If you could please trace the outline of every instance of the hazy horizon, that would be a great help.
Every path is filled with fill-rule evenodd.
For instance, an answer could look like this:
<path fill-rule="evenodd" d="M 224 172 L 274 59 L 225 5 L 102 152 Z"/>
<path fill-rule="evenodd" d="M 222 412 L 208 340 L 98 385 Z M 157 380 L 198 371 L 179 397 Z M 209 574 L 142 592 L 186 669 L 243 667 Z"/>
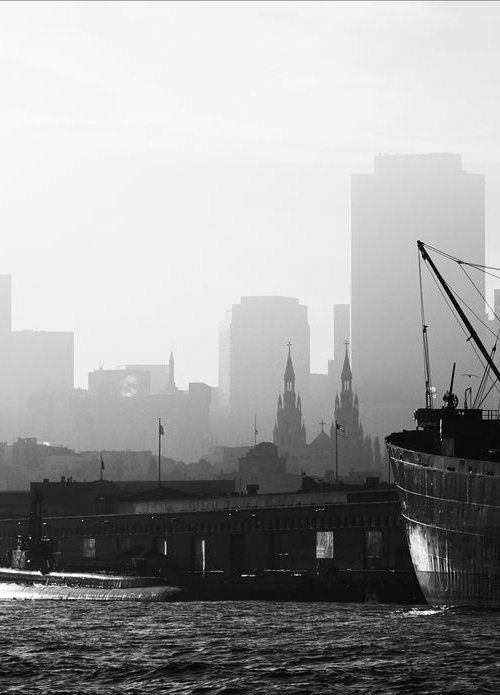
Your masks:
<path fill-rule="evenodd" d="M 487 262 L 500 266 L 499 207 L 500 169 L 498 80 L 500 53 L 496 32 L 500 16 L 499 4 L 483 2 L 264 2 L 5 3 L 0 4 L 0 78 L 3 87 L 0 132 L 2 145 L 0 211 L 4 242 L 0 271 L 13 277 L 13 328 L 75 331 L 75 386 L 86 387 L 89 370 L 126 364 L 167 362 L 171 347 L 176 359 L 176 381 L 182 389 L 191 380 L 217 385 L 218 324 L 240 296 L 275 295 L 296 297 L 308 307 L 311 330 L 311 369 L 323 373 L 333 352 L 333 304 L 350 301 L 349 181 L 351 174 L 373 171 L 373 157 L 380 153 L 454 152 L 461 155 L 465 171 L 486 174 Z"/>

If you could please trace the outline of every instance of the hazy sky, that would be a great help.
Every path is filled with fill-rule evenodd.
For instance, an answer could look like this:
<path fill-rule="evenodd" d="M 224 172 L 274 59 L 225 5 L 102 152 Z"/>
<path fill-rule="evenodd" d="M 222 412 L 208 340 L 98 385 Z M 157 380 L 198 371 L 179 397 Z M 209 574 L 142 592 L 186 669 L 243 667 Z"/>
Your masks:
<path fill-rule="evenodd" d="M 174 347 L 178 385 L 184 387 L 188 380 L 217 384 L 217 324 L 241 295 L 272 294 L 295 296 L 310 309 L 313 371 L 324 371 L 333 349 L 332 305 L 349 300 L 349 174 L 372 171 L 373 156 L 379 153 L 446 151 L 462 154 L 466 170 L 488 173 L 488 261 L 500 266 L 500 194 L 500 7 L 499 3 L 439 2 L 251 2 L 108 2 L 0 2 L 0 221 L 2 232 L 0 271 L 14 276 L 13 327 L 75 331 L 77 385 L 86 386 L 86 373 L 100 365 L 165 361 Z"/>

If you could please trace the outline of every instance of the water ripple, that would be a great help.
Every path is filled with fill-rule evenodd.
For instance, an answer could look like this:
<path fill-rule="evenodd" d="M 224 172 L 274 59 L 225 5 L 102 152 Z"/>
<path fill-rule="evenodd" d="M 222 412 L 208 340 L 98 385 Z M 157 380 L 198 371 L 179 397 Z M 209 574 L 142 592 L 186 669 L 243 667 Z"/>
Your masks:
<path fill-rule="evenodd" d="M 376 605 L 265 603 L 118 604 L 114 603 L 44 604 L 15 603 L 1 604 L 2 646 L 0 653 L 0 692 L 36 695 L 117 694 L 240 695 L 304 694 L 391 695 L 497 693 L 500 669 L 496 651 L 500 614 L 412 609 Z"/>

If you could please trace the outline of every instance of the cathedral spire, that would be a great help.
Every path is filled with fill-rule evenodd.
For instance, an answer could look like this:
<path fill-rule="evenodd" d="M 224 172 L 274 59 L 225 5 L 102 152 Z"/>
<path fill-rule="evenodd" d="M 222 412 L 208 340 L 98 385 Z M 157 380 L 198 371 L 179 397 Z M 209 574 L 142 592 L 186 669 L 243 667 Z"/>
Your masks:
<path fill-rule="evenodd" d="M 279 396 L 276 428 L 273 434 L 273 438 L 278 446 L 280 452 L 289 455 L 296 455 L 301 446 L 305 445 L 306 435 L 302 420 L 301 402 L 300 395 L 297 397 L 295 390 L 295 373 L 293 367 L 291 355 L 291 342 L 288 343 L 288 353 L 284 375 L 284 389 L 283 396 Z"/>
<path fill-rule="evenodd" d="M 352 373 L 350 365 L 349 357 L 348 352 L 349 341 L 346 340 L 345 343 L 346 349 L 344 361 L 342 370 L 341 375 L 341 379 L 342 391 L 352 391 Z"/>
<path fill-rule="evenodd" d="M 290 391 L 294 391 L 295 381 L 295 375 L 292 363 L 291 356 L 291 344 L 290 342 L 287 344 L 288 348 L 288 355 L 284 377 L 285 387 L 285 392 Z"/>

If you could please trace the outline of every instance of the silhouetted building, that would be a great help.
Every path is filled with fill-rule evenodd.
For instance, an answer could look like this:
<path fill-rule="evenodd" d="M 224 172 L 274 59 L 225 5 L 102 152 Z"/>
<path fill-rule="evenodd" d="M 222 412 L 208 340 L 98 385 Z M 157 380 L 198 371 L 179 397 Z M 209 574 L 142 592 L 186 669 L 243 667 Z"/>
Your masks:
<path fill-rule="evenodd" d="M 28 402 L 33 395 L 44 392 L 71 392 L 74 387 L 74 334 L 70 332 L 60 332 L 23 330 L 11 332 L 13 398 L 17 411 L 17 424 L 16 431 L 19 436 L 30 435 L 30 431 L 25 429 L 23 417 L 25 415 Z"/>
<path fill-rule="evenodd" d="M 338 384 L 342 368 L 344 356 L 344 346 L 346 341 L 350 341 L 351 332 L 350 327 L 350 304 L 336 304 L 334 307 L 334 371 L 335 385 Z"/>
<path fill-rule="evenodd" d="M 10 437 L 13 422 L 12 393 L 13 384 L 12 377 L 11 352 L 11 277 L 8 275 L 0 275 L 0 439 L 5 440 Z"/>
<path fill-rule="evenodd" d="M 76 390 L 70 393 L 40 393 L 30 400 L 27 417 L 30 433 L 40 440 L 55 443 L 64 443 L 78 450 L 120 450 L 129 449 L 133 451 L 154 450 L 158 447 L 158 418 L 161 417 L 165 432 L 162 442 L 162 453 L 177 460 L 189 461 L 198 460 L 208 448 L 210 441 L 210 424 L 209 417 L 211 389 L 207 384 L 190 383 L 187 390 L 161 394 L 143 394 L 137 388 L 138 382 L 123 382 L 120 374 L 127 375 L 127 370 L 115 370 L 120 373 L 115 382 L 103 382 L 102 387 L 95 392 Z M 92 374 L 99 376 L 100 371 L 106 372 L 114 370 L 100 370 Z M 145 378 L 149 379 L 149 373 L 142 372 Z"/>
<path fill-rule="evenodd" d="M 286 458 L 291 470 L 297 471 L 306 441 L 306 432 L 302 417 L 301 397 L 295 393 L 295 374 L 292 362 L 289 344 L 288 356 L 284 376 L 284 385 L 283 396 L 279 394 L 277 410 L 277 417 L 273 433 L 273 442 L 278 448 L 280 455 Z"/>
<path fill-rule="evenodd" d="M 169 370 L 167 364 L 127 364 L 124 368 L 128 371 L 137 372 L 146 372 L 149 376 L 149 389 L 148 393 L 153 394 L 161 394 L 166 392 L 169 381 Z"/>
<path fill-rule="evenodd" d="M 0 275 L 0 440 L 9 441 L 16 436 L 23 436 L 31 434 L 26 424 L 26 408 L 31 397 L 42 392 L 50 393 L 73 390 L 74 384 L 74 337 L 72 332 L 35 331 L 31 330 L 12 331 L 12 284 L 10 275 Z"/>
<path fill-rule="evenodd" d="M 352 373 L 348 353 L 348 349 L 346 344 L 344 361 L 341 376 L 341 387 L 340 398 L 337 393 L 335 400 L 335 419 L 331 429 L 331 436 L 332 442 L 337 437 L 338 468 L 339 476 L 344 477 L 356 471 L 369 472 L 373 465 L 373 458 L 372 445 L 370 437 L 365 437 L 359 417 L 359 407 L 358 396 L 352 392 Z"/>
<path fill-rule="evenodd" d="M 297 384 L 303 400 L 307 401 L 309 393 L 310 353 L 310 331 L 307 316 L 307 308 L 299 303 L 298 299 L 275 296 L 242 297 L 240 304 L 233 305 L 228 340 L 226 331 L 220 347 L 226 361 L 220 368 L 220 374 L 229 374 L 229 403 L 232 428 L 236 444 L 242 444 L 252 440 L 254 417 L 257 416 L 257 426 L 261 438 L 270 438 L 274 421 L 273 403 L 279 390 L 284 346 L 290 341 L 294 347 L 295 365 Z"/>
<path fill-rule="evenodd" d="M 306 430 L 303 420 L 302 404 L 300 395 L 295 393 L 295 375 L 289 346 L 288 354 L 284 376 L 284 392 L 279 395 L 275 426 L 273 433 L 273 440 L 278 449 L 279 455 L 286 458 L 288 471 L 296 473 L 305 473 L 324 476 L 331 465 L 332 448 L 330 438 L 324 432 L 323 427 L 325 423 L 321 419 L 321 432 L 309 446 L 306 441 Z M 325 408 L 326 412 L 331 411 L 331 402 Z"/>
<path fill-rule="evenodd" d="M 286 457 L 279 456 L 277 446 L 269 442 L 262 442 L 256 446 L 250 449 L 245 456 L 239 459 L 239 480 L 242 493 L 254 494 L 259 493 L 292 492 L 298 491 L 301 487 L 301 476 L 288 473 Z"/>
<path fill-rule="evenodd" d="M 173 352 L 171 351 L 169 359 L 168 378 L 167 389 L 167 393 L 173 393 L 178 390 L 175 381 L 175 366 Z"/>
<path fill-rule="evenodd" d="M 237 447 L 217 446 L 210 446 L 205 457 L 219 472 L 223 474 L 235 472 L 238 470 L 238 464 L 239 458 L 243 457 L 250 449 L 250 446 Z"/>
<path fill-rule="evenodd" d="M 225 414 L 229 412 L 230 404 L 231 368 L 230 360 L 231 342 L 231 311 L 227 311 L 226 315 L 226 319 L 219 324 L 219 339 L 218 372 L 217 407 Z"/>
<path fill-rule="evenodd" d="M 352 275 L 351 280 L 352 354 L 358 391 L 363 403 L 363 418 L 367 432 L 381 436 L 411 426 L 414 408 L 425 403 L 423 367 L 419 279 L 416 240 L 420 240 L 462 259 L 480 264 L 485 263 L 485 220 L 484 177 L 463 171 L 460 156 L 448 154 L 379 156 L 374 159 L 374 174 L 353 175 L 351 190 Z M 467 386 L 458 375 L 476 370 L 476 361 L 466 337 L 448 314 L 441 296 L 426 274 L 424 281 L 429 280 L 425 293 L 425 321 L 428 325 L 432 377 L 438 396 L 437 405 L 441 406 L 441 396 L 448 387 L 453 362 L 457 362 L 456 388 L 459 394 Z M 480 316 L 485 317 L 484 305 L 464 274 L 458 269 L 454 288 Z M 473 279 L 484 296 L 484 280 L 479 275 Z"/>
<path fill-rule="evenodd" d="M 88 390 L 89 394 L 103 398 L 111 398 L 124 397 L 129 398 L 137 396 L 145 396 L 150 394 L 150 383 L 151 379 L 149 371 L 138 369 L 127 368 L 115 369 L 105 369 L 101 368 L 89 373 L 88 378 Z"/>

